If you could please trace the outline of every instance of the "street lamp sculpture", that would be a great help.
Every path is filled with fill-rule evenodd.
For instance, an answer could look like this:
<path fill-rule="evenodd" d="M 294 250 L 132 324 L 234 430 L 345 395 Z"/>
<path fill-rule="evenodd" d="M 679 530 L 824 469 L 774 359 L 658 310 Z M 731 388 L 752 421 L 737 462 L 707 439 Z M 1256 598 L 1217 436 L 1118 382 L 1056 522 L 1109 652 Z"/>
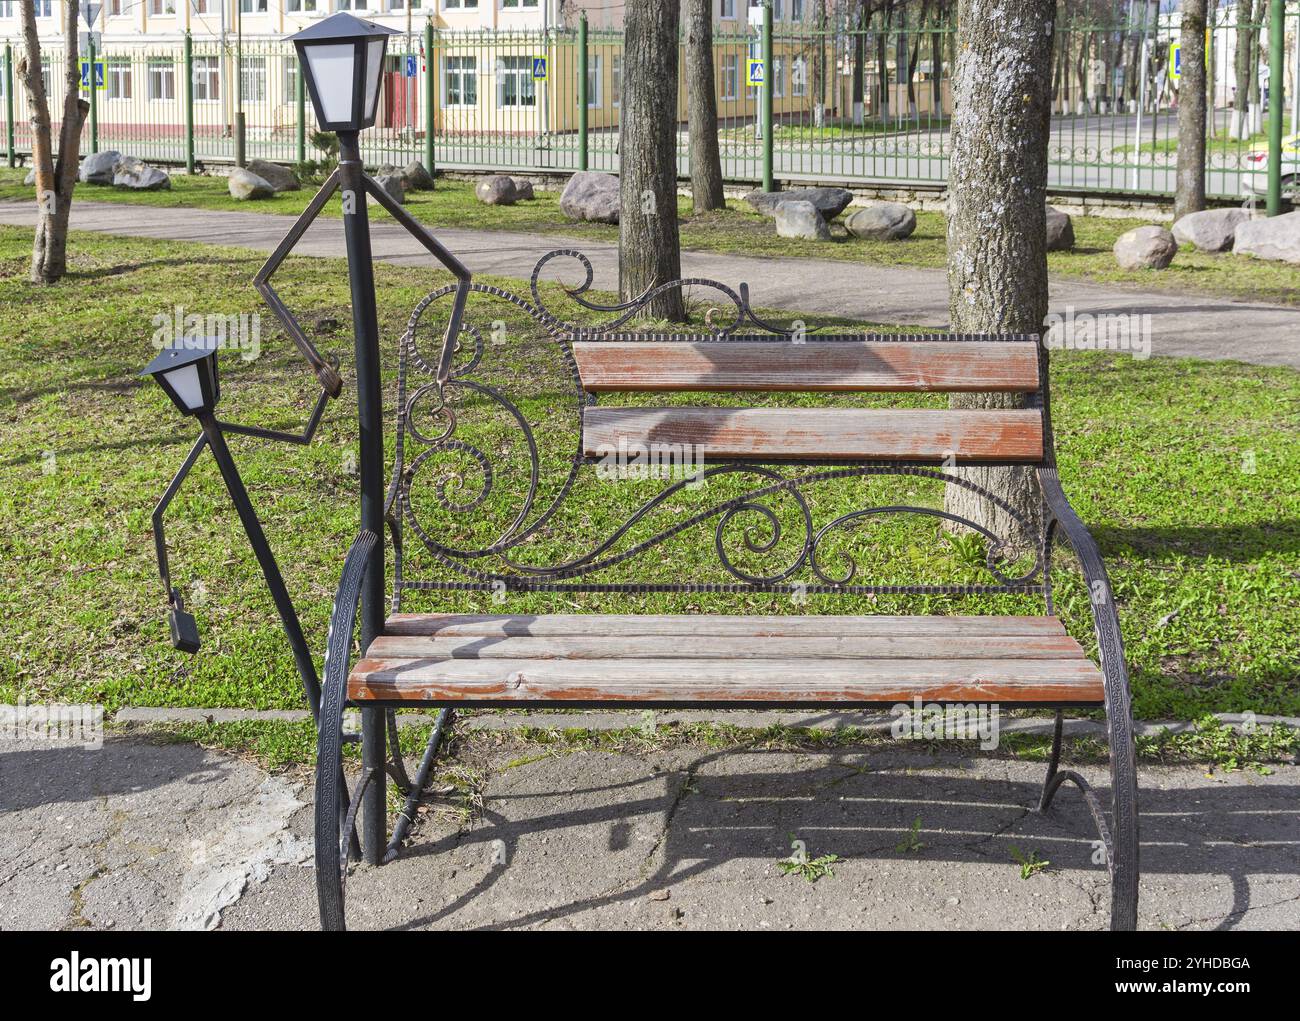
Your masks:
<path fill-rule="evenodd" d="M 183 337 L 164 347 L 140 375 L 153 376 L 182 414 L 197 419 L 202 431 L 153 513 L 153 529 L 160 576 L 167 596 L 172 643 L 176 649 L 194 654 L 201 645 L 195 617 L 185 609 L 180 592 L 172 585 L 163 524 L 165 512 L 205 447 L 210 448 L 261 568 L 294 655 L 295 662 L 314 716 L 319 712 L 320 686 L 316 670 L 288 591 L 225 440 L 225 432 L 303 444 L 310 442 L 320 421 L 329 392 L 323 390 L 302 435 L 220 422 L 214 415 L 220 394 L 217 354 L 221 347 L 219 338 Z"/>
<path fill-rule="evenodd" d="M 354 331 L 359 434 L 360 526 L 363 535 L 381 536 L 386 523 L 379 335 L 367 203 L 370 196 L 458 279 L 437 371 L 439 388 L 448 380 L 471 282 L 470 271 L 364 171 L 359 146 L 359 131 L 374 124 L 388 39 L 396 31 L 338 12 L 291 37 L 318 124 L 338 135 L 340 162 L 254 279 L 254 285 L 314 369 L 326 393 L 337 396 L 342 384 L 335 368 L 323 360 L 270 283 L 273 275 L 336 191 L 341 193 Z M 363 843 L 367 862 L 379 865 L 385 849 L 385 709 L 362 709 L 362 765 L 372 778 L 363 791 Z M 365 558 L 360 600 L 360 647 L 364 650 L 382 630 L 385 613 L 385 568 L 382 544 L 375 541 Z"/>

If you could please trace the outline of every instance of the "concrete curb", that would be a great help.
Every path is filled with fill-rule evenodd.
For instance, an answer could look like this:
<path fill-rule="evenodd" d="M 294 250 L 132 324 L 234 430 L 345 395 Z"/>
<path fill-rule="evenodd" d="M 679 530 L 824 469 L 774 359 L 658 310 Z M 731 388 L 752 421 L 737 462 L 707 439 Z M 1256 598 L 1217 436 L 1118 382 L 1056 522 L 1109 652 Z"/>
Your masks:
<path fill-rule="evenodd" d="M 652 713 L 655 726 L 710 723 L 749 729 L 763 728 L 779 724 L 793 728 L 889 730 L 894 716 L 886 712 L 751 710 L 676 710 Z M 526 727 L 557 730 L 570 729 L 609 731 L 634 727 L 646 719 L 643 710 L 629 710 L 621 712 L 586 712 L 570 713 L 518 712 L 465 718 L 458 726 L 472 730 L 504 731 Z M 269 721 L 304 722 L 311 718 L 306 710 L 265 710 L 138 707 L 119 710 L 110 722 L 128 728 L 165 724 L 194 723 L 265 722 Z M 1300 731 L 1300 718 L 1292 717 L 1222 713 L 1213 715 L 1219 722 L 1240 729 L 1250 720 L 1254 726 L 1283 725 Z M 1135 729 L 1138 736 L 1157 736 L 1163 732 L 1180 733 L 1195 731 L 1195 722 L 1173 720 L 1138 722 Z M 1005 720 L 1001 725 L 1002 733 L 1050 734 L 1055 723 L 1051 718 Z M 1102 721 L 1066 719 L 1064 729 L 1068 736 L 1105 735 L 1105 725 Z M 435 717 L 430 713 L 403 713 L 397 717 L 399 726 L 429 725 Z"/>

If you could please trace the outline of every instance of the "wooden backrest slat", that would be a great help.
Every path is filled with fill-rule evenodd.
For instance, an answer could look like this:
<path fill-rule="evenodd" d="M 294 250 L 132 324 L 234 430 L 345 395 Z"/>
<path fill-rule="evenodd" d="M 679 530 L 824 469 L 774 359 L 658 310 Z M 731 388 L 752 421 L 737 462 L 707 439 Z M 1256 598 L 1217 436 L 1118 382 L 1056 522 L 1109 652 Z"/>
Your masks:
<path fill-rule="evenodd" d="M 589 391 L 734 391 L 1033 392 L 1040 386 L 1037 346 L 1027 341 L 894 341 L 811 340 L 805 343 L 729 341 L 578 341 L 572 347 L 584 388 Z"/>
<path fill-rule="evenodd" d="M 634 457 L 644 450 L 652 456 L 669 456 L 680 446 L 682 457 L 712 460 L 904 460 L 1002 463 L 1040 461 L 1043 456 L 1043 419 L 1039 409 L 946 410 L 942 409 L 760 408 L 653 408 L 588 406 L 583 412 L 584 453 L 589 457 Z"/>

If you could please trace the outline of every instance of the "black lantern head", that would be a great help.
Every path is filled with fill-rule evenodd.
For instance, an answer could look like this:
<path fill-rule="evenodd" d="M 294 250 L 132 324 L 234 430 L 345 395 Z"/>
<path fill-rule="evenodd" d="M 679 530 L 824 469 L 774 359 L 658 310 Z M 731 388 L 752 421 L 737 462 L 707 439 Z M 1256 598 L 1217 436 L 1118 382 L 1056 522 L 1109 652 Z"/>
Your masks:
<path fill-rule="evenodd" d="M 152 375 L 182 413 L 190 416 L 212 412 L 219 398 L 219 384 L 216 355 L 220 347 L 220 338 L 196 338 L 188 337 L 177 340 L 162 349 L 140 375 Z"/>
<path fill-rule="evenodd" d="M 374 125 L 381 77 L 388 37 L 397 34 L 395 30 L 339 12 L 290 37 L 296 48 L 318 123 L 322 129 L 339 132 L 354 132 Z"/>

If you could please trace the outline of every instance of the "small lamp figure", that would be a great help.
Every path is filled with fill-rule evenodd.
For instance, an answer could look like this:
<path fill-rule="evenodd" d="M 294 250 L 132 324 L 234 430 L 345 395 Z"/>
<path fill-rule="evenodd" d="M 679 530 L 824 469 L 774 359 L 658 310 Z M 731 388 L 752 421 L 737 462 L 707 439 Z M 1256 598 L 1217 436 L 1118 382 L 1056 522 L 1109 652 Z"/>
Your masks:
<path fill-rule="evenodd" d="M 313 715 L 318 712 L 320 695 L 319 680 L 301 626 L 281 574 L 225 440 L 225 432 L 303 444 L 310 443 L 330 395 L 323 389 L 305 431 L 300 435 L 219 422 L 214 415 L 220 392 L 217 354 L 223 344 L 219 338 L 184 337 L 164 347 L 140 374 L 153 377 L 183 415 L 198 419 L 202 432 L 153 512 L 153 530 L 160 573 L 167 595 L 171 637 L 174 648 L 194 654 L 201 647 L 196 618 L 185 610 L 179 591 L 172 585 L 163 526 L 163 515 L 205 447 L 210 447 L 262 571 L 291 646 Z"/>

